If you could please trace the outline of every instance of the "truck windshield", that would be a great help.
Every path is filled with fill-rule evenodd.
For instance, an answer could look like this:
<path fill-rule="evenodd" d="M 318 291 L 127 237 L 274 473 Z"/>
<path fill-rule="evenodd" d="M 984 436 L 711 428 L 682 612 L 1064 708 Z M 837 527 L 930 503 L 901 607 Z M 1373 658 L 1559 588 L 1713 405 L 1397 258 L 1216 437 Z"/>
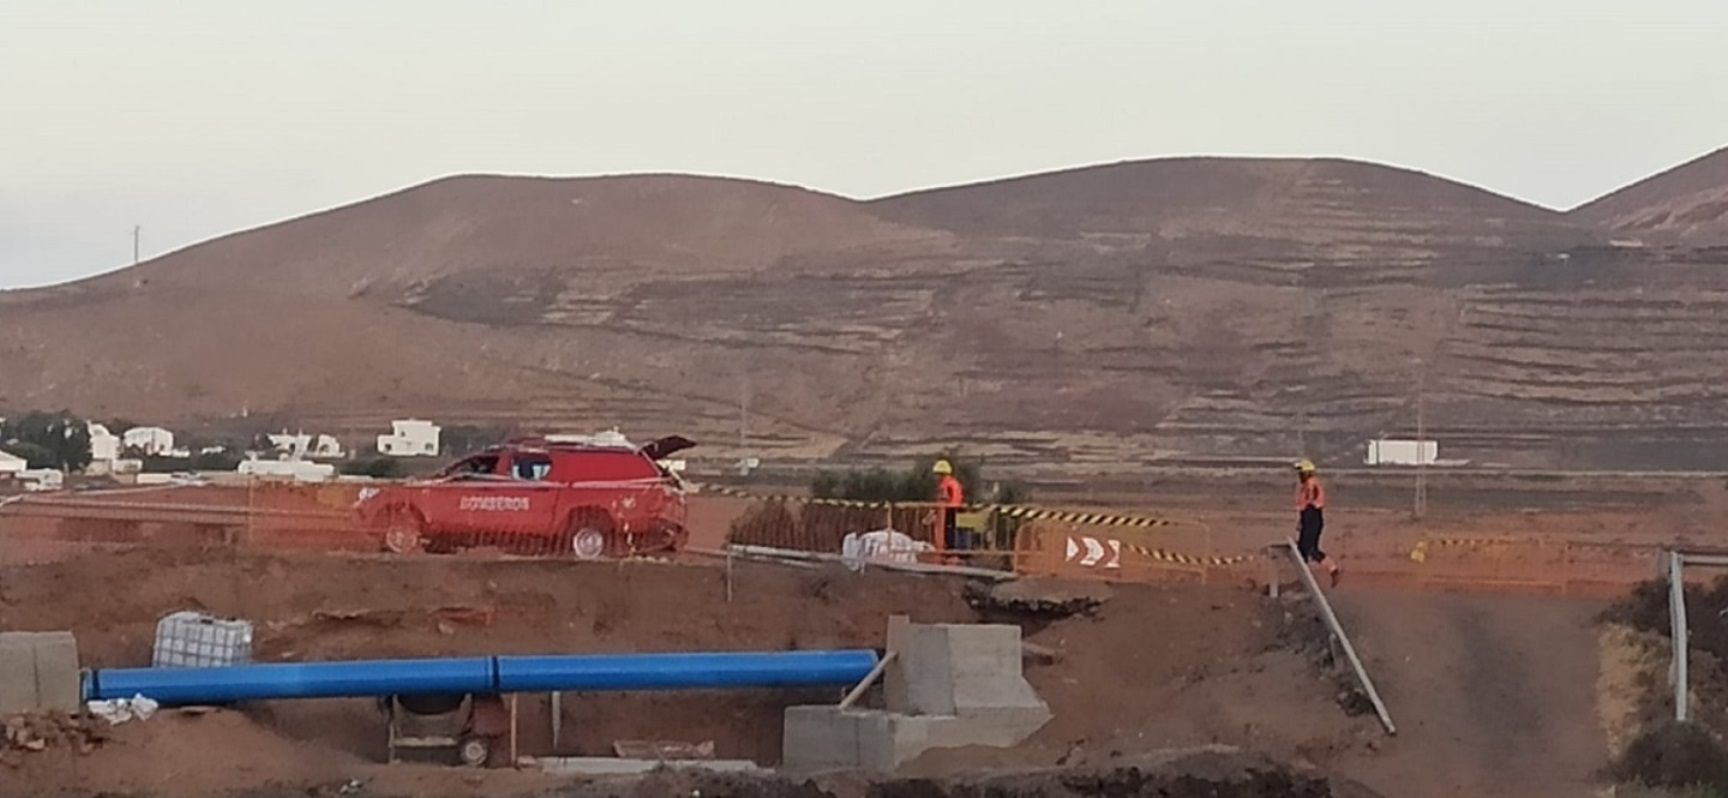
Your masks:
<path fill-rule="evenodd" d="M 495 455 L 482 455 L 468 458 L 453 464 L 445 470 L 444 475 L 449 476 L 484 475 L 496 473 L 499 457 Z"/>

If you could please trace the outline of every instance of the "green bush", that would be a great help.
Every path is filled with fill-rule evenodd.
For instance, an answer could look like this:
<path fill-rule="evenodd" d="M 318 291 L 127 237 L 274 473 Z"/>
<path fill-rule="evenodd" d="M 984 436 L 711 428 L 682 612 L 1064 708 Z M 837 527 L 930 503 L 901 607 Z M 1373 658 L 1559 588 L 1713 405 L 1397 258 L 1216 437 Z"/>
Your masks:
<path fill-rule="evenodd" d="M 23 441 L 10 441 L 0 443 L 0 449 L 8 453 L 26 459 L 27 467 L 33 469 L 57 467 L 57 459 L 55 454 L 47 448 L 37 444 Z"/>
<path fill-rule="evenodd" d="M 893 472 L 880 467 L 861 470 L 834 471 L 824 470 L 817 473 L 810 485 L 811 495 L 817 498 L 872 502 L 929 502 L 936 498 L 937 475 L 931 470 L 937 458 L 929 458 L 918 462 L 907 471 Z M 1028 502 L 1031 494 L 1025 487 L 1015 483 L 1002 483 L 994 485 L 990 496 L 983 491 L 984 482 L 978 464 L 955 455 L 944 456 L 954 466 L 955 476 L 961 483 L 970 504 L 991 503 L 1012 504 Z"/>
<path fill-rule="evenodd" d="M 383 479 L 402 477 L 406 472 L 404 465 L 398 458 L 380 455 L 375 457 L 355 459 L 342 464 L 339 469 L 340 473 L 351 476 L 362 476 Z"/>
<path fill-rule="evenodd" d="M 92 461 L 88 424 L 66 411 L 55 413 L 34 411 L 0 423 L 0 446 L 30 461 L 31 468 L 54 468 L 70 472 L 82 469 Z M 25 453 L 18 451 L 18 447 L 27 447 Z"/>
<path fill-rule="evenodd" d="M 1656 787 L 1683 788 L 1692 787 L 1707 788 L 1717 794 L 1728 789 L 1728 753 L 1711 732 L 1700 724 L 1670 721 L 1661 722 L 1633 739 L 1614 767 L 1614 775 L 1625 781 Z"/>

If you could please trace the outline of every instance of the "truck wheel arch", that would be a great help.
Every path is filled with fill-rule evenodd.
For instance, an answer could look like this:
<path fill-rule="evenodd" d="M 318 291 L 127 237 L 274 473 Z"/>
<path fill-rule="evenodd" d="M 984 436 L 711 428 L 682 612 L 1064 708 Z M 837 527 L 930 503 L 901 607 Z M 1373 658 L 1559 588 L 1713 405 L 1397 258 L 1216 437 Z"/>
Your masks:
<path fill-rule="evenodd" d="M 382 545 L 385 550 L 399 554 L 414 553 L 425 549 L 427 541 L 428 526 L 424 514 L 410 503 L 400 502 L 385 507 L 379 516 L 383 528 Z"/>
<path fill-rule="evenodd" d="M 612 514 L 602 507 L 588 505 L 575 508 L 567 515 L 562 534 L 558 538 L 562 552 L 583 560 L 594 560 L 604 558 L 615 546 L 616 522 Z"/>

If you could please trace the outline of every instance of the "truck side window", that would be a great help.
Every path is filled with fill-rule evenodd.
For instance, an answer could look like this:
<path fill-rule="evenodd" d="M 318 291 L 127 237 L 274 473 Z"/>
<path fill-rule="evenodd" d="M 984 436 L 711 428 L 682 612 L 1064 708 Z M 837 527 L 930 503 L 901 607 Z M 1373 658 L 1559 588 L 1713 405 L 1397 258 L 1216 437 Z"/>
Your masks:
<path fill-rule="evenodd" d="M 552 467 L 551 458 L 542 456 L 519 456 L 513 459 L 513 474 L 517 479 L 531 481 L 542 481 L 550 474 Z"/>
<path fill-rule="evenodd" d="M 499 458 L 495 455 L 482 455 L 468 458 L 457 462 L 446 469 L 444 475 L 457 477 L 475 475 L 489 475 L 495 473 Z"/>

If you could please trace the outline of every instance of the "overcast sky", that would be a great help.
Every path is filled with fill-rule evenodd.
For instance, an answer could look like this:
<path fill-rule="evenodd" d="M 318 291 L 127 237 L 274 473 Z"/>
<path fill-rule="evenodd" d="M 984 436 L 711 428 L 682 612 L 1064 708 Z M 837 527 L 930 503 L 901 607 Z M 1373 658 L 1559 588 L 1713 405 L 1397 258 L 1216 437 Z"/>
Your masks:
<path fill-rule="evenodd" d="M 0 287 L 48 284 L 126 266 L 138 224 L 145 258 L 204 239 L 459 172 L 585 175 L 645 170 L 761 177 L 859 197 L 1087 163 L 1181 154 L 1340 155 L 1414 167 L 1561 209 L 1728 143 L 1728 1 L 1458 0 L 1425 3 L 1360 0 L 1130 2 L 895 0 L 628 2 L 322 2 L 0 0 Z"/>

